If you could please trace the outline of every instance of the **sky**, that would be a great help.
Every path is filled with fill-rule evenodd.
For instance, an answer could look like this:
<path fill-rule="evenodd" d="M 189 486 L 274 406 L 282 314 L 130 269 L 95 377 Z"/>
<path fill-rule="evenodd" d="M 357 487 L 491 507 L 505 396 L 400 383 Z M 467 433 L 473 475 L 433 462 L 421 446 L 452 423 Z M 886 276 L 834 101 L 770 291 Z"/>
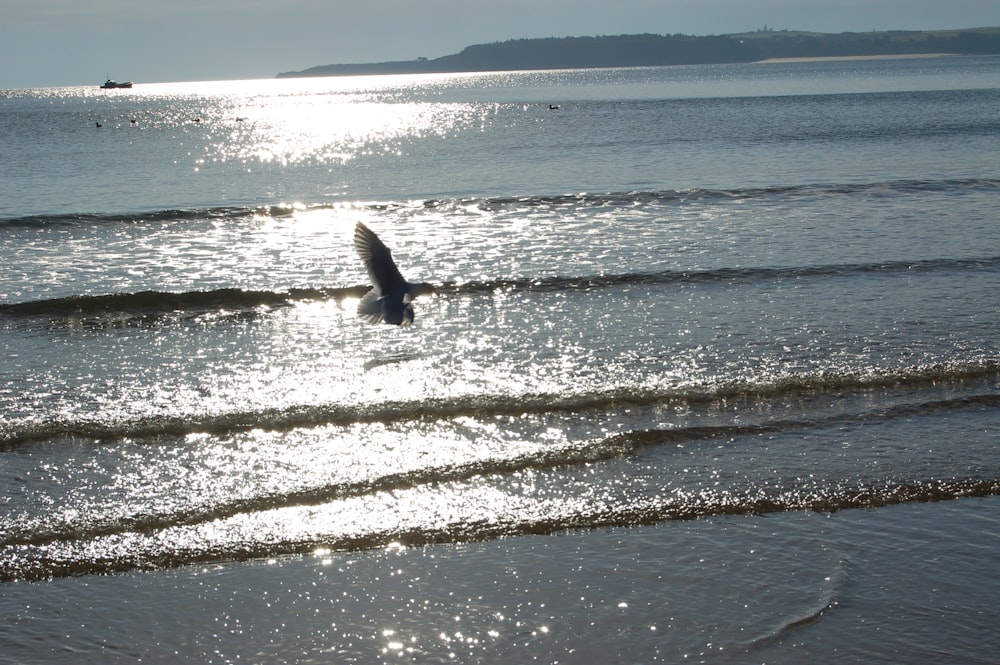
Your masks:
<path fill-rule="evenodd" d="M 763 28 L 832 32 L 904 29 L 913 30 L 1000 26 L 1000 3 L 996 0 L 651 0 L 323 0 L 0 0 L 0 89 L 99 84 L 107 77 L 139 83 L 266 78 L 319 65 L 433 58 L 459 52 L 464 46 L 521 38 L 612 35 L 640 33 L 710 35 L 751 31 Z"/>

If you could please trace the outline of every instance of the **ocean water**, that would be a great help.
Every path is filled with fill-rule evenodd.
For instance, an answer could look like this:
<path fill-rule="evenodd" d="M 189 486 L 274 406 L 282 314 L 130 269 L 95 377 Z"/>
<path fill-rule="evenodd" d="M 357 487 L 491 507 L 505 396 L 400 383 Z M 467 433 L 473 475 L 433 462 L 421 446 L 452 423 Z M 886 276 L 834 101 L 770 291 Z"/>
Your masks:
<path fill-rule="evenodd" d="M 1000 564 L 1000 57 L 950 57 L 579 71 L 151 84 L 107 92 L 93 87 L 0 91 L 0 662 L 635 662 L 995 662 Z M 434 282 L 438 294 L 417 300 L 410 328 L 364 324 L 354 312 L 368 279 L 350 241 L 359 220 L 381 235 L 409 280 Z"/>

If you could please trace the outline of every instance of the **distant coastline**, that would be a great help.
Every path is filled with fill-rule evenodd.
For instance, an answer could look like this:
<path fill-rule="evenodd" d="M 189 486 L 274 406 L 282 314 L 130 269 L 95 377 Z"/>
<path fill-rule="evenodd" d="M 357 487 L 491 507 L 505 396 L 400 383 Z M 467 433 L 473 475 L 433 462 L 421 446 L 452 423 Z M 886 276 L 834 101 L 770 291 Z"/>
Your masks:
<path fill-rule="evenodd" d="M 642 34 L 613 36 L 522 39 L 468 46 L 459 53 L 432 59 L 421 57 L 414 60 L 372 63 L 322 65 L 303 70 L 278 73 L 277 78 L 498 71 L 736 63 L 765 61 L 769 62 L 808 59 L 840 59 L 1000 54 L 1000 26 L 954 30 L 922 31 L 886 31 L 866 33 L 823 33 L 765 29 L 748 33 L 708 36 Z"/>
<path fill-rule="evenodd" d="M 871 60 L 911 59 L 918 58 L 934 58 L 953 57 L 963 54 L 957 53 L 911 53 L 909 54 L 885 55 L 859 55 L 837 56 L 813 56 L 768 58 L 757 62 L 766 63 L 807 62 L 842 61 Z"/>

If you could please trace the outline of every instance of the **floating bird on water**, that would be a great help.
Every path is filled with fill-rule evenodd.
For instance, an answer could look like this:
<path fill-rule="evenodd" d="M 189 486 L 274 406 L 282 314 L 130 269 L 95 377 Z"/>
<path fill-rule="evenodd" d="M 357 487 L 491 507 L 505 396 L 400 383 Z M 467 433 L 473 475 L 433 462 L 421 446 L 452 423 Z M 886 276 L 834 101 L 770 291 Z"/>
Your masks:
<path fill-rule="evenodd" d="M 365 266 L 373 286 L 362 298 L 358 306 L 358 313 L 361 318 L 370 323 L 383 323 L 407 326 L 414 321 L 414 311 L 411 303 L 412 299 L 420 295 L 434 293 L 434 287 L 427 283 L 410 283 L 404 279 L 392 258 L 390 251 L 374 232 L 358 221 L 355 228 L 354 239 L 355 249 Z"/>

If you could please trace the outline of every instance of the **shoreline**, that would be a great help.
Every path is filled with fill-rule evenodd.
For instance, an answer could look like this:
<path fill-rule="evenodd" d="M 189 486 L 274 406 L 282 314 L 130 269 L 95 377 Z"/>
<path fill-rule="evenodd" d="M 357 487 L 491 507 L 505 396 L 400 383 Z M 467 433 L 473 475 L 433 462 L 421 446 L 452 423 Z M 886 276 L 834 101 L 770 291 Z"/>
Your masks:
<path fill-rule="evenodd" d="M 943 52 L 941 53 L 922 53 L 900 54 L 868 55 L 824 56 L 809 56 L 774 58 L 768 58 L 754 62 L 757 64 L 803 62 L 810 62 L 876 60 L 897 60 L 931 58 L 957 57 L 962 54 Z"/>

